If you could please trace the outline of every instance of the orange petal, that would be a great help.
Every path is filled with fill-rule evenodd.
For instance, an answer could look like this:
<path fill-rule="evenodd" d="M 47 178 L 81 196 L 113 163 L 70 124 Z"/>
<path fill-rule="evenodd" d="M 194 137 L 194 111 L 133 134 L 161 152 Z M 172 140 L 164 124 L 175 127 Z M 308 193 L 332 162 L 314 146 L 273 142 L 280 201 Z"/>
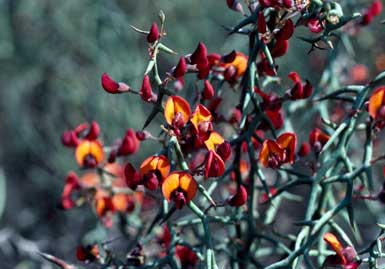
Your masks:
<path fill-rule="evenodd" d="M 272 155 L 275 155 L 279 160 L 283 160 L 284 156 L 284 151 L 279 145 L 279 144 L 272 140 L 266 139 L 262 145 L 262 148 L 259 155 L 259 160 L 264 167 L 268 167 L 269 165 L 269 160 Z"/>
<path fill-rule="evenodd" d="M 247 68 L 248 58 L 246 55 L 240 52 L 237 52 L 234 60 L 232 63 L 232 64 L 236 69 L 237 70 L 236 75 L 237 78 L 241 77 L 245 72 Z"/>
<path fill-rule="evenodd" d="M 199 123 L 202 122 L 208 122 L 212 120 L 212 116 L 210 111 L 204 106 L 200 104 L 196 107 L 196 108 L 194 112 L 190 121 L 194 126 L 197 131 L 199 131 L 198 128 Z"/>
<path fill-rule="evenodd" d="M 174 191 L 179 188 L 179 180 L 180 174 L 177 172 L 173 172 L 166 178 L 162 184 L 162 192 L 164 197 L 169 201 L 171 200 L 171 196 Z"/>
<path fill-rule="evenodd" d="M 97 187 L 100 183 L 100 179 L 98 174 L 93 172 L 88 172 L 84 174 L 83 174 L 79 180 L 82 186 L 86 188 L 93 188 Z"/>
<path fill-rule="evenodd" d="M 128 202 L 127 195 L 125 194 L 116 194 L 112 197 L 112 201 L 113 207 L 116 211 L 122 212 L 125 212 L 127 208 Z"/>
<path fill-rule="evenodd" d="M 95 159 L 98 164 L 102 162 L 104 158 L 104 153 L 102 144 L 97 140 L 89 141 L 90 140 L 85 140 L 79 144 L 76 148 L 75 152 L 75 156 L 77 163 L 81 166 L 85 165 L 84 164 L 84 160 L 87 155 L 92 155 Z"/>
<path fill-rule="evenodd" d="M 288 162 L 292 163 L 294 162 L 296 143 L 297 145 L 297 138 L 295 133 L 284 133 L 277 138 L 277 142 L 281 147 L 282 148 L 286 150 L 286 157 L 285 161 Z"/>
<path fill-rule="evenodd" d="M 369 99 L 369 105 L 368 110 L 370 115 L 373 119 L 376 118 L 378 111 L 384 104 L 385 94 L 385 87 L 381 87 L 376 90 L 373 93 Z"/>
<path fill-rule="evenodd" d="M 323 237 L 323 238 L 329 246 L 333 249 L 343 262 L 342 263 L 342 264 L 346 264 L 346 259 L 342 252 L 344 248 L 343 247 L 342 245 L 335 235 L 331 233 L 326 233 Z"/>
<path fill-rule="evenodd" d="M 96 212 L 99 217 L 102 217 L 106 215 L 108 211 L 113 211 L 113 205 L 110 198 L 108 197 L 102 197 L 104 198 L 97 199 L 96 202 Z"/>
<path fill-rule="evenodd" d="M 175 114 L 179 112 L 181 113 L 183 120 L 186 123 L 189 119 L 191 112 L 189 103 L 183 98 L 178 96 L 171 96 L 167 99 L 166 104 L 164 110 L 164 114 L 166 121 L 169 125 L 172 125 Z"/>
<path fill-rule="evenodd" d="M 208 150 L 216 151 L 216 146 L 221 144 L 225 141 L 224 139 L 219 133 L 215 132 L 211 132 L 211 133 L 208 139 L 204 142 Z"/>
<path fill-rule="evenodd" d="M 195 196 L 197 191 L 198 186 L 196 181 L 195 180 L 191 175 L 187 173 L 183 173 L 180 177 L 179 186 L 186 194 L 187 195 L 186 200 L 188 202 L 192 200 Z"/>
<path fill-rule="evenodd" d="M 169 173 L 170 169 L 170 165 L 168 160 L 165 156 L 161 155 L 162 156 L 153 156 L 149 157 L 143 161 L 140 167 L 140 176 L 144 175 L 150 171 L 154 171 L 158 170 L 163 178 L 165 178 Z"/>

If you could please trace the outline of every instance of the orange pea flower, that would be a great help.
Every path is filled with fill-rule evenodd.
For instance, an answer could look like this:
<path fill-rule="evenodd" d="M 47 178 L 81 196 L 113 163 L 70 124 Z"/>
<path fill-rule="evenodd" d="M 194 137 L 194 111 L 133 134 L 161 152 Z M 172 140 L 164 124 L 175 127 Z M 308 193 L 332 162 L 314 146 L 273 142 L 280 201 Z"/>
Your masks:
<path fill-rule="evenodd" d="M 226 69 L 225 74 L 225 79 L 230 82 L 233 82 L 243 76 L 247 68 L 248 57 L 244 54 L 240 52 L 235 52 L 235 54 L 232 58 L 232 61 L 226 60 L 225 62 L 221 61 L 220 66 Z"/>
<path fill-rule="evenodd" d="M 82 167 L 94 168 L 104 160 L 104 152 L 102 144 L 99 140 L 83 140 L 76 148 L 75 153 L 75 157 L 78 164 Z"/>
<path fill-rule="evenodd" d="M 173 172 L 166 178 L 162 184 L 162 192 L 164 197 L 169 201 L 173 200 L 176 207 L 180 209 L 195 197 L 197 190 L 198 185 L 193 177 L 189 173 L 182 171 L 178 172 Z"/>
<path fill-rule="evenodd" d="M 168 124 L 176 128 L 182 128 L 188 121 L 190 117 L 191 111 L 189 103 L 183 98 L 178 96 L 170 96 L 167 100 L 165 105 L 164 112 L 164 116 Z"/>
<path fill-rule="evenodd" d="M 324 241 L 335 251 L 336 255 L 331 255 L 327 257 L 324 263 L 323 268 L 325 266 L 338 268 L 347 269 L 354 269 L 358 268 L 361 262 L 357 258 L 357 254 L 354 248 L 351 246 L 344 247 L 334 234 L 330 233 L 326 233 L 323 237 Z"/>
<path fill-rule="evenodd" d="M 190 120 L 196 131 L 198 135 L 203 136 L 213 129 L 212 124 L 212 116 L 210 111 L 204 106 L 200 104 L 196 107 L 196 108 Z"/>
<path fill-rule="evenodd" d="M 370 116 L 374 119 L 376 119 L 385 120 L 385 87 L 380 87 L 374 91 L 369 99 L 369 106 L 368 108 Z"/>
<path fill-rule="evenodd" d="M 216 132 L 211 132 L 209 138 L 204 142 L 208 150 L 216 151 L 217 146 L 218 146 L 225 142 L 224 138 L 218 133 Z"/>
<path fill-rule="evenodd" d="M 162 156 L 152 156 L 148 158 L 143 161 L 140 167 L 140 176 L 145 187 L 151 190 L 155 190 L 159 185 L 159 184 L 163 182 L 164 178 L 166 178 L 169 173 L 170 169 L 170 164 L 168 160 L 165 156 L 161 155 Z"/>
<path fill-rule="evenodd" d="M 316 128 L 314 129 L 313 129 L 309 135 L 309 144 L 311 145 L 315 152 L 317 152 L 317 153 L 321 151 L 323 146 L 325 145 L 330 138 L 331 137 L 320 130 L 321 129 Z"/>
<path fill-rule="evenodd" d="M 282 163 L 292 163 L 294 162 L 296 143 L 297 139 L 295 133 L 284 133 L 278 137 L 276 141 L 268 139 L 263 142 L 262 148 L 259 155 L 259 160 L 264 167 L 268 167 L 275 168 L 279 167 Z"/>
<path fill-rule="evenodd" d="M 290 163 L 290 164 L 294 163 L 295 153 L 295 152 L 297 141 L 296 135 L 293 133 L 284 133 L 277 138 L 277 142 L 285 151 L 285 159 L 282 161 L 285 163 Z"/>

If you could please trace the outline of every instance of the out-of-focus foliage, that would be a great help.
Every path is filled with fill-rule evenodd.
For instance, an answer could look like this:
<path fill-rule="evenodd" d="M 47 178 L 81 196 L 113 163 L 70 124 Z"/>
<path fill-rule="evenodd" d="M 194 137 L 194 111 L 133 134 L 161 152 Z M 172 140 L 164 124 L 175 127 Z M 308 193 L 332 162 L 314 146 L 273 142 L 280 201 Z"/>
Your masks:
<path fill-rule="evenodd" d="M 92 230 L 97 222 L 94 215 L 86 210 L 81 211 L 62 212 L 55 207 L 61 191 L 65 174 L 74 164 L 73 156 L 63 149 L 60 143 L 60 137 L 63 130 L 82 122 L 97 119 L 101 126 L 105 130 L 103 139 L 111 143 L 113 138 L 123 134 L 128 127 L 139 129 L 145 118 L 148 107 L 139 105 L 138 99 L 131 95 L 111 96 L 101 90 L 99 79 L 101 74 L 107 71 L 120 81 L 125 81 L 137 90 L 140 86 L 146 62 L 145 38 L 135 33 L 129 28 L 129 24 L 145 29 L 149 28 L 151 22 L 157 18 L 158 11 L 162 9 L 167 17 L 167 40 L 180 54 L 193 51 L 198 41 L 204 41 L 210 51 L 225 53 L 234 48 L 241 51 L 247 49 L 247 40 L 235 36 L 227 37 L 221 25 L 231 25 L 240 19 L 240 15 L 230 12 L 223 13 L 225 1 L 192 0 L 188 1 L 150 0 L 137 1 L 127 0 L 81 0 L 0 0 L 0 171 L 5 170 L 6 190 L 0 185 L 1 196 L 7 195 L 6 208 L 1 220 L 0 239 L 0 268 L 38 268 L 30 253 L 39 249 L 67 257 L 74 257 L 74 249 L 84 231 Z M 376 57 L 385 53 L 385 47 L 373 47 L 377 40 L 385 38 L 380 24 L 366 28 L 352 43 L 355 53 L 355 57 L 347 56 L 340 60 L 334 70 L 342 77 L 358 61 L 369 66 L 372 74 L 376 73 Z M 297 41 L 289 55 L 279 61 L 282 74 L 288 73 L 293 67 L 285 66 L 285 61 L 296 63 L 295 69 L 304 77 L 319 79 L 319 64 L 332 52 L 318 51 L 307 57 L 308 44 Z M 168 71 L 179 60 L 176 55 L 173 62 L 168 62 L 171 58 L 163 59 L 161 73 Z M 140 151 L 140 156 L 144 156 L 151 144 L 147 143 Z M 134 162 L 139 162 L 142 158 L 135 158 Z"/>

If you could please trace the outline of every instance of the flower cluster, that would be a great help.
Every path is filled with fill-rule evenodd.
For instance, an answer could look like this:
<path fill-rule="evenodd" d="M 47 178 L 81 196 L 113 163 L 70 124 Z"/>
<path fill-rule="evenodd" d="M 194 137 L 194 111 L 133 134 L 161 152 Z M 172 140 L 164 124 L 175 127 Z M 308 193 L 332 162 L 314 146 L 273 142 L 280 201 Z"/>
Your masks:
<path fill-rule="evenodd" d="M 196 48 L 172 60 L 174 64 L 165 75 L 159 73 L 159 54 L 175 56 L 176 52 L 164 44 L 165 33 L 165 15 L 160 12 L 160 27 L 154 21 L 148 31 L 131 26 L 138 33 L 143 35 L 148 49 L 148 62 L 138 91 L 124 82 L 117 82 L 107 73 L 101 74 L 101 87 L 109 94 L 135 94 L 150 111 L 141 129 L 128 129 L 124 136 L 105 146 L 98 122 L 84 123 L 63 133 L 62 142 L 64 146 L 74 149 L 76 162 L 81 170 L 79 176 L 72 171 L 67 175 L 60 206 L 66 210 L 89 202 L 105 226 L 113 227 L 113 216 L 131 213 L 142 217 L 145 200 L 151 198 L 156 202 L 158 211 L 154 219 L 141 222 L 151 224 L 135 234 L 136 241 L 125 262 L 118 264 L 126 266 L 142 266 L 149 251 L 145 248 L 156 227 L 161 226 L 161 235 L 157 234 L 157 247 L 163 250 L 148 268 L 157 268 L 167 264 L 172 268 L 199 268 L 198 263 L 205 262 L 208 268 L 218 268 L 215 252 L 231 253 L 231 268 L 249 268 L 245 264 L 250 262 L 261 268 L 255 246 L 265 246 L 263 240 L 277 245 L 277 253 L 286 255 L 274 268 L 289 268 L 300 255 L 305 255 L 307 264 L 312 262 L 308 256 L 319 233 L 334 222 L 333 217 L 346 206 L 350 223 L 353 223 L 352 206 L 354 179 L 371 180 L 371 136 L 385 128 L 385 86 L 375 87 L 383 80 L 381 76 L 365 86 L 351 86 L 330 92 L 321 83 L 316 87 L 296 71 L 283 75 L 279 69 L 278 58 L 285 56 L 297 27 L 305 26 L 311 34 L 318 34 L 316 38 L 302 38 L 314 48 L 321 49 L 319 41 L 333 47 L 331 36 L 342 27 L 358 17 L 344 15 L 340 4 L 332 1 L 269 0 L 245 1 L 249 12 L 245 12 L 245 3 L 235 0 L 226 0 L 227 6 L 245 17 L 237 26 L 226 28 L 229 34 L 247 35 L 249 39 L 249 54 L 236 50 L 227 53 L 209 52 L 204 42 L 199 42 Z M 301 185 L 311 186 L 303 227 L 297 236 L 276 233 L 274 220 L 283 199 L 302 201 L 303 197 L 288 193 L 289 189 Z M 361 263 L 352 245 L 345 248 L 332 233 L 326 233 L 323 238 L 336 254 L 325 256 L 324 266 L 356 269 Z M 363 165 L 350 156 L 349 141 L 358 129 L 367 131 Z M 103 260 L 98 250 L 92 246 L 79 248 L 77 252 L 78 259 L 84 261 Z M 360 25 L 365 25 L 381 13 L 381 3 L 376 0 L 364 14 Z M 160 145 L 136 164 L 140 146 L 150 140 Z M 320 102 L 336 100 L 342 103 L 339 113 L 328 114 L 328 107 Z M 219 237 L 225 235 L 231 239 L 223 242 L 211 230 L 216 223 L 230 228 L 220 232 Z M 329 184 L 334 182 L 347 184 L 343 200 L 341 191 L 335 194 Z M 197 224 L 202 225 L 202 230 L 191 228 L 196 240 L 189 241 L 184 233 L 189 227 Z M 306 128 L 300 126 L 293 119 L 298 110 Z M 159 124 L 159 135 L 153 135 L 147 127 Z M 228 91 L 240 97 L 236 101 L 227 99 Z M 288 247 L 276 238 L 287 238 L 291 243 Z M 179 222 L 179 209 L 188 217 Z M 270 207 L 264 211 L 257 208 L 258 204 Z M 331 76 L 329 70 L 322 77 Z M 340 123 L 327 118 L 338 118 Z M 327 82 L 331 89 L 335 83 Z"/>

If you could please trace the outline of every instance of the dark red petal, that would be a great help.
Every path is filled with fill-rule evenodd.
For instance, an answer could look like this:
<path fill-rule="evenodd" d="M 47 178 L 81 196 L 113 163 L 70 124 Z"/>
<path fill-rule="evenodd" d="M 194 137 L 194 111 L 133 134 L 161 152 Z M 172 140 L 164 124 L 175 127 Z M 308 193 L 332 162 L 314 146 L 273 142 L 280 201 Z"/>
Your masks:
<path fill-rule="evenodd" d="M 275 36 L 277 40 L 287 40 L 292 36 L 294 32 L 294 28 L 295 28 L 293 23 L 292 20 L 288 19 L 285 24 L 279 31 Z"/>
<path fill-rule="evenodd" d="M 110 93 L 114 94 L 119 93 L 119 84 L 110 77 L 107 73 L 103 73 L 101 79 L 101 84 L 104 90 Z"/>
<path fill-rule="evenodd" d="M 193 53 L 190 57 L 191 61 L 191 64 L 199 64 L 206 63 L 208 62 L 207 57 L 207 49 L 204 43 L 200 42 L 197 47 Z"/>
<path fill-rule="evenodd" d="M 203 99 L 208 100 L 212 98 L 213 98 L 214 94 L 214 89 L 209 80 L 205 80 L 204 83 L 204 88 L 202 93 Z"/>
<path fill-rule="evenodd" d="M 246 188 L 242 185 L 241 184 L 239 188 L 236 193 L 236 194 L 231 197 L 228 202 L 230 206 L 237 207 L 244 205 L 246 203 L 248 196 L 248 194 Z"/>
<path fill-rule="evenodd" d="M 262 11 L 260 13 L 259 11 L 258 17 L 257 28 L 259 33 L 263 33 L 262 34 L 266 32 L 266 22 L 265 17 Z"/>
<path fill-rule="evenodd" d="M 154 22 L 153 22 L 150 29 L 149 34 L 147 36 L 147 40 L 149 43 L 153 43 L 158 40 L 160 36 L 157 24 Z"/>
<path fill-rule="evenodd" d="M 99 124 L 95 121 L 93 121 L 90 126 L 90 128 L 88 133 L 85 138 L 85 139 L 90 140 L 96 140 L 99 136 L 100 132 L 100 128 Z"/>
<path fill-rule="evenodd" d="M 184 76 L 187 70 L 187 66 L 185 58 L 182 56 L 179 60 L 179 61 L 173 73 L 173 75 L 176 79 L 177 78 Z"/>
<path fill-rule="evenodd" d="M 143 101 L 147 102 L 151 102 L 152 98 L 153 98 L 153 94 L 151 85 L 149 76 L 147 75 L 145 75 L 143 80 L 141 88 L 139 92 L 139 94 L 141 97 Z"/>

